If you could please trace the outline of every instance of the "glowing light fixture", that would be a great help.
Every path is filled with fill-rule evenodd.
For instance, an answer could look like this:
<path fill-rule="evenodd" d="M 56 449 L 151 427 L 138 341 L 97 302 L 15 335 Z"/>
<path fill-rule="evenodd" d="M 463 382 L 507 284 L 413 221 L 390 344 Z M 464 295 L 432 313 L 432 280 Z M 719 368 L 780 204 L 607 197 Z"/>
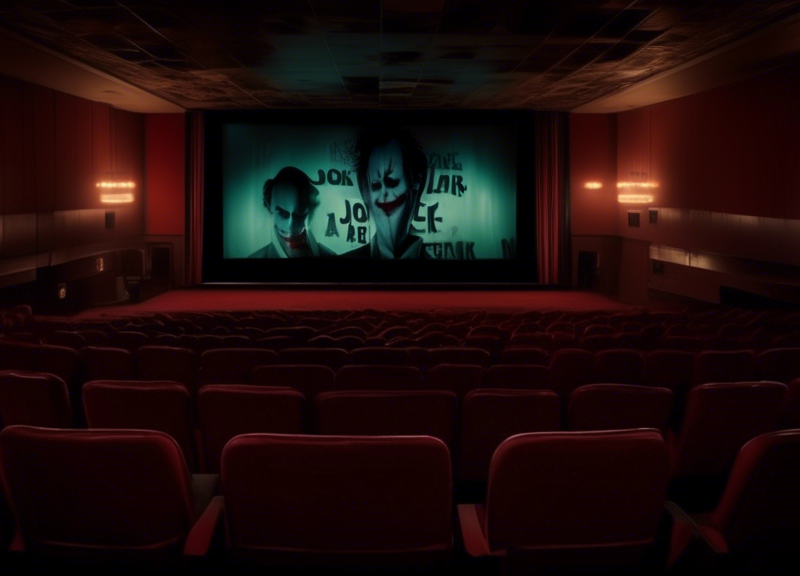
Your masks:
<path fill-rule="evenodd" d="M 637 189 L 651 189 L 658 188 L 659 184 L 656 182 L 641 182 L 623 181 L 621 182 L 617 182 L 617 188 L 626 189 L 630 188 Z"/>
<path fill-rule="evenodd" d="M 624 204 L 648 204 L 653 202 L 654 198 L 651 194 L 644 194 L 624 193 L 622 194 L 618 194 L 618 202 Z"/>
<path fill-rule="evenodd" d="M 102 181 L 96 183 L 96 188 L 109 189 L 134 189 L 136 186 L 135 182 L 129 181 Z"/>
<path fill-rule="evenodd" d="M 131 193 L 105 193 L 100 195 L 101 203 L 106 204 L 117 204 L 130 203 L 134 202 L 134 195 Z"/>
<path fill-rule="evenodd" d="M 589 181 L 591 182 L 588 182 L 584 183 L 584 188 L 587 189 L 601 189 L 603 186 L 601 182 Z"/>

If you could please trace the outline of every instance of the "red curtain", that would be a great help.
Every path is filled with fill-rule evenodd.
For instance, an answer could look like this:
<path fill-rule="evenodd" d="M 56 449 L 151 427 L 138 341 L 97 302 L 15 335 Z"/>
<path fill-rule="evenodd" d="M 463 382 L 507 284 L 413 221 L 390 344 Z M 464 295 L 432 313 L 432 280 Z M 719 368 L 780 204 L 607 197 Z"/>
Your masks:
<path fill-rule="evenodd" d="M 192 112 L 188 114 L 187 139 L 187 154 L 188 158 L 187 179 L 189 194 L 189 199 L 187 205 L 187 235 L 188 245 L 187 256 L 188 260 L 186 268 L 189 274 L 189 285 L 198 285 L 202 283 L 203 233 L 204 165 L 204 117 L 202 112 Z"/>
<path fill-rule="evenodd" d="M 570 283 L 571 270 L 571 258 L 569 219 L 569 198 L 567 176 L 568 141 L 568 117 L 565 113 L 551 112 L 537 113 L 535 126 L 537 221 L 539 283 L 567 285 Z"/>

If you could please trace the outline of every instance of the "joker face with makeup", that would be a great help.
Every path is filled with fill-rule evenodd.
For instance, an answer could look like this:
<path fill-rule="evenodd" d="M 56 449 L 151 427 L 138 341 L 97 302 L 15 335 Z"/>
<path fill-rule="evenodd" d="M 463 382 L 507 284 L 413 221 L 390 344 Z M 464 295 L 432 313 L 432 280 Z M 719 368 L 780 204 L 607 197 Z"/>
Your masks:
<path fill-rule="evenodd" d="M 272 179 L 266 181 L 263 188 L 263 204 L 272 218 L 270 241 L 267 245 L 250 255 L 250 258 L 286 258 L 332 256 L 333 252 L 322 245 L 317 243 L 307 226 L 308 222 L 314 209 L 319 203 L 317 199 L 319 192 L 311 183 L 307 175 L 296 167 L 285 167 Z"/>
<path fill-rule="evenodd" d="M 425 257 L 421 238 L 410 234 L 411 222 L 418 206 L 427 171 L 427 162 L 418 141 L 406 130 L 398 128 L 363 128 L 356 142 L 356 171 L 361 194 L 371 216 L 376 232 L 366 253 L 366 246 L 360 250 L 362 257 L 392 259 Z"/>

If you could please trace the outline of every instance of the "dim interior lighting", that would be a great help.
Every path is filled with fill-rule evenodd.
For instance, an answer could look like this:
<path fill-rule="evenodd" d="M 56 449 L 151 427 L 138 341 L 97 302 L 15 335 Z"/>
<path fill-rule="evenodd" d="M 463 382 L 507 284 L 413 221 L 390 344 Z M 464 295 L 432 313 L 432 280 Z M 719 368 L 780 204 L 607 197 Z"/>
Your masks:
<path fill-rule="evenodd" d="M 135 182 L 129 181 L 102 181 L 96 183 L 96 188 L 107 189 L 132 189 L 136 187 Z"/>
<path fill-rule="evenodd" d="M 617 187 L 623 189 L 649 189 L 658 188 L 659 184 L 656 182 L 641 182 L 623 181 L 621 182 L 617 182 Z"/>
<path fill-rule="evenodd" d="M 134 202 L 134 195 L 131 193 L 109 193 L 107 194 L 101 194 L 100 199 L 102 204 L 117 204 L 130 203 Z"/>
<path fill-rule="evenodd" d="M 603 185 L 601 184 L 603 183 L 599 182 L 591 181 L 592 182 L 587 182 L 584 184 L 584 188 L 587 189 L 601 189 Z"/>
<path fill-rule="evenodd" d="M 651 194 L 640 194 L 626 193 L 624 194 L 618 194 L 618 202 L 625 204 L 648 204 L 653 202 L 654 198 Z"/>

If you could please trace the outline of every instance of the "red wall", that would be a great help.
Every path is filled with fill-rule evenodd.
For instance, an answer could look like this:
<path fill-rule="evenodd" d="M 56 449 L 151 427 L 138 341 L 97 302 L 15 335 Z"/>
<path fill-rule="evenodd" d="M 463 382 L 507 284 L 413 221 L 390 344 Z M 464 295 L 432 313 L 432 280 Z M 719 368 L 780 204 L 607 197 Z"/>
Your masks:
<path fill-rule="evenodd" d="M 681 294 L 706 299 L 722 284 L 765 283 L 762 277 L 731 272 L 739 259 L 800 265 L 800 137 L 796 134 L 800 123 L 800 78 L 789 70 L 778 70 L 751 80 L 672 101 L 612 115 L 571 115 L 570 160 L 573 246 L 581 250 L 608 251 L 607 236 L 620 237 L 619 295 L 630 301 L 647 300 L 647 288 L 670 291 L 679 285 Z M 604 185 L 602 192 L 582 189 L 583 182 L 603 178 L 619 181 L 644 180 L 658 183 L 652 204 L 625 205 L 614 202 L 618 190 Z M 666 274 L 654 276 L 643 247 L 662 246 L 676 249 L 677 262 L 684 258 L 687 266 L 707 273 L 693 275 L 712 287 L 669 277 L 674 266 L 667 267 Z M 641 212 L 641 224 L 639 228 L 628 227 L 627 218 L 630 210 Z M 658 209 L 658 223 L 648 222 L 648 209 Z M 606 170 L 609 161 L 616 163 L 611 177 Z M 775 276 L 772 281 L 780 284 L 787 279 Z M 636 289 L 629 289 L 633 277 Z"/>
<path fill-rule="evenodd" d="M 99 244 L 142 235 L 144 231 L 142 191 L 144 159 L 144 116 L 121 111 L 56 91 L 0 76 L 0 216 L 2 220 L 2 235 L 0 239 L 0 258 L 6 259 L 88 244 Z M 137 184 L 134 203 L 121 205 L 102 205 L 95 183 L 113 171 Z M 105 229 L 105 211 L 115 211 L 115 229 Z"/>
<path fill-rule="evenodd" d="M 185 231 L 185 119 L 183 114 L 153 114 L 146 117 L 146 233 L 152 235 L 183 235 Z"/>

